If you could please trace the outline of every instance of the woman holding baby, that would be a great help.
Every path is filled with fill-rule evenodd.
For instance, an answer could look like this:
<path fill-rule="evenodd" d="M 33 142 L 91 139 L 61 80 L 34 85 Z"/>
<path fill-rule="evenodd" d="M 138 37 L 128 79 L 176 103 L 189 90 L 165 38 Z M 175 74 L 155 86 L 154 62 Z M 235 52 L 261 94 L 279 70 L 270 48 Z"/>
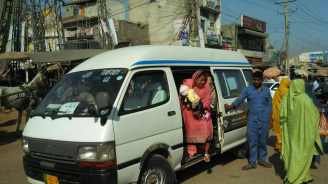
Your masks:
<path fill-rule="evenodd" d="M 211 160 L 208 151 L 213 134 L 213 126 L 212 121 L 209 114 L 210 110 L 211 96 L 211 90 L 209 85 L 207 82 L 207 74 L 204 72 L 199 70 L 193 74 L 192 79 L 188 79 L 184 80 L 180 90 L 181 92 L 181 88 L 186 86 L 195 93 L 195 98 L 199 97 L 199 104 L 203 106 L 201 108 L 197 107 L 195 111 L 195 104 L 185 102 L 188 95 L 184 96 L 181 93 L 179 97 L 186 131 L 187 143 L 189 143 L 188 148 L 189 159 L 193 159 L 194 155 L 197 154 L 197 149 L 196 144 L 201 144 L 201 148 L 205 150 L 205 154 L 204 159 L 207 163 Z"/>

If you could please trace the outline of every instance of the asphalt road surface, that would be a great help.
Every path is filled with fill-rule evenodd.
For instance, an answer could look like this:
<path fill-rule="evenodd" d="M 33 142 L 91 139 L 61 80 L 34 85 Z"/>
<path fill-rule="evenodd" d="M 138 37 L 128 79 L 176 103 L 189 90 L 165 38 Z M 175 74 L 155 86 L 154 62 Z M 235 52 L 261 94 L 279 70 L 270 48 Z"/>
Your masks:
<path fill-rule="evenodd" d="M 273 164 L 273 168 L 264 168 L 259 166 L 255 169 L 247 171 L 242 171 L 240 168 L 248 163 L 246 159 L 236 159 L 228 152 L 221 155 L 217 155 L 211 158 L 211 162 L 208 163 L 202 162 L 190 167 L 185 170 L 177 172 L 177 178 L 179 183 L 194 184 L 238 184 L 282 184 L 285 174 L 283 167 L 283 163 L 280 159 L 280 155 L 273 149 L 276 137 L 274 132 L 270 131 L 269 139 L 267 143 L 268 153 L 267 161 Z M 27 183 L 27 178 L 25 175 L 22 163 L 22 158 L 24 154 L 21 148 L 21 139 L 17 139 L 14 132 L 16 127 L 17 111 L 14 111 L 9 114 L 1 113 L 0 111 L 0 184 L 23 184 Z M 328 183 L 328 160 L 327 156 L 328 152 L 328 139 L 326 139 L 324 146 L 325 156 L 321 156 L 321 165 L 317 164 L 318 170 L 310 170 L 314 180 L 313 184 L 323 184 Z M 25 122 L 24 120 L 21 127 L 21 131 L 24 128 Z"/>

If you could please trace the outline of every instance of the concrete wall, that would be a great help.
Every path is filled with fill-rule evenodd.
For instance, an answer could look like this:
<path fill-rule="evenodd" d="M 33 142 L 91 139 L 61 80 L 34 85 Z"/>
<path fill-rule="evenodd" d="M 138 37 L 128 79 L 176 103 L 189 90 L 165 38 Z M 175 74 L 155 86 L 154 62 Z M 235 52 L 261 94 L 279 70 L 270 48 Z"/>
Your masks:
<path fill-rule="evenodd" d="M 142 0 L 144 1 L 136 0 L 129 0 L 130 8 L 130 22 L 139 22 L 144 24 L 148 24 L 149 28 L 149 37 L 151 45 L 169 45 L 172 41 L 175 35 L 174 30 L 174 21 L 176 20 L 183 19 L 185 15 L 183 12 L 184 10 L 184 1 L 175 1 L 174 3 L 167 1 L 166 5 L 160 6 L 160 2 L 149 3 L 149 0 Z"/>
<path fill-rule="evenodd" d="M 113 18 L 115 20 L 129 20 L 129 11 L 125 11 L 128 9 L 128 0 L 106 0 L 106 4 L 109 14 L 108 16 Z"/>

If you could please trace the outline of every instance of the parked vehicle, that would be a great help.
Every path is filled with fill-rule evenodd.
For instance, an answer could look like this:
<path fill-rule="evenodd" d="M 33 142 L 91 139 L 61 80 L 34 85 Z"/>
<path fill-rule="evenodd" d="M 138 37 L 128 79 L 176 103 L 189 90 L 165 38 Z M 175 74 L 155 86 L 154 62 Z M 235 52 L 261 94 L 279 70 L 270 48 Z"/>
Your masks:
<path fill-rule="evenodd" d="M 264 82 L 261 84 L 269 88 L 270 90 L 271 97 L 273 98 L 276 90 L 279 88 L 280 83 L 278 82 Z"/>
<path fill-rule="evenodd" d="M 241 158 L 245 158 L 247 153 L 246 138 L 248 106 L 246 100 L 236 109 L 225 111 L 224 104 L 231 104 L 247 85 L 252 85 L 252 68 L 244 56 L 237 52 L 201 48 L 166 46 L 140 46 L 119 49 L 101 54 L 91 58 L 76 67 L 57 83 L 39 105 L 26 125 L 23 133 L 22 144 L 25 155 L 23 159 L 24 169 L 30 183 L 38 183 L 52 180 L 61 183 L 130 183 L 134 182 L 149 183 L 155 179 L 160 183 L 175 183 L 175 172 L 189 167 L 204 160 L 204 156 L 200 151 L 191 161 L 188 157 L 183 120 L 178 95 L 178 90 L 184 79 L 190 78 L 194 72 L 201 69 L 206 72 L 212 77 L 217 93 L 218 104 L 212 116 L 214 128 L 214 137 L 209 151 L 211 156 L 231 150 L 233 154 Z"/>

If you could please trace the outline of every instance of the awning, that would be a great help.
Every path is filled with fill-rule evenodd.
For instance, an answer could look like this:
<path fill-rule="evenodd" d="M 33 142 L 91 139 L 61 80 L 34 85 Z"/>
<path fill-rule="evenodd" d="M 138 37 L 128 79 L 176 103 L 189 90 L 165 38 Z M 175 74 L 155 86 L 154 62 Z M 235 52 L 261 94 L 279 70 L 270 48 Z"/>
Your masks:
<path fill-rule="evenodd" d="M 26 54 L 26 52 L 8 52 L 0 54 L 0 60 L 14 60 L 19 61 L 28 60 L 29 58 Z"/>
<path fill-rule="evenodd" d="M 325 70 L 317 70 L 317 75 L 322 76 L 328 77 L 328 69 L 323 69 Z"/>
<path fill-rule="evenodd" d="M 80 60 L 87 59 L 107 51 L 109 50 L 91 49 L 83 49 L 81 50 L 67 50 L 63 51 L 47 52 L 42 52 L 26 53 L 26 55 L 27 55 L 32 59 L 33 63 L 44 63 L 59 62 L 63 62 Z"/>
<path fill-rule="evenodd" d="M 311 76 L 317 76 L 317 74 L 309 71 L 301 70 L 303 69 L 297 69 L 299 70 L 295 70 L 294 72 L 299 75 L 305 75 L 306 77 Z"/>
<path fill-rule="evenodd" d="M 243 28 L 239 28 L 238 30 L 238 34 L 248 34 L 257 36 L 267 38 L 268 36 L 268 34 L 260 32 L 255 31 L 248 29 Z"/>

